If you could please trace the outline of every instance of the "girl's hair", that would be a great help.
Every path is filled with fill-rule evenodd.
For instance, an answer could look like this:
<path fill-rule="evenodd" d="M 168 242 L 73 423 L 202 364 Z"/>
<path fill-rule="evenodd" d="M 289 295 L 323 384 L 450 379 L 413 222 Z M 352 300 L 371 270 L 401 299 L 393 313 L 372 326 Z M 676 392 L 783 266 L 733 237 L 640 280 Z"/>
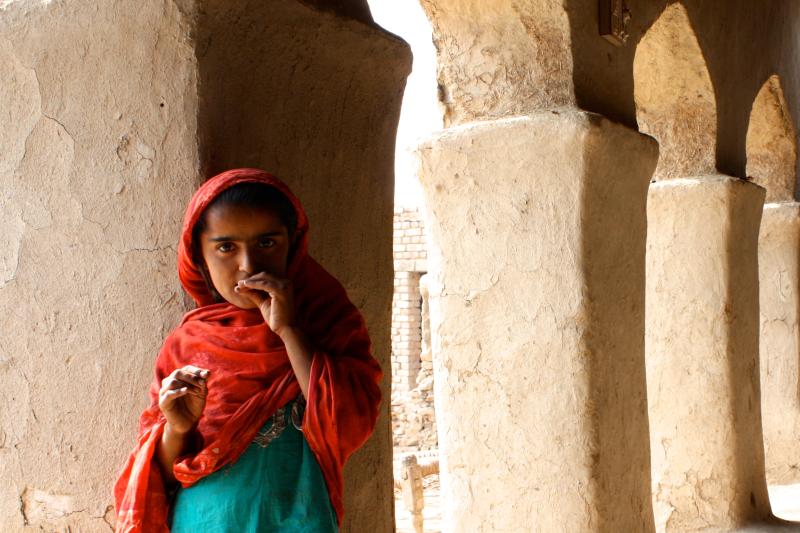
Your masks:
<path fill-rule="evenodd" d="M 281 223 L 287 227 L 289 238 L 293 239 L 297 224 L 297 218 L 295 208 L 286 196 L 274 187 L 262 183 L 244 182 L 233 186 L 223 191 L 208 205 L 199 218 L 193 229 L 192 241 L 197 245 L 200 236 L 206 227 L 206 214 L 211 208 L 221 206 L 233 206 L 268 210 L 276 213 Z"/>

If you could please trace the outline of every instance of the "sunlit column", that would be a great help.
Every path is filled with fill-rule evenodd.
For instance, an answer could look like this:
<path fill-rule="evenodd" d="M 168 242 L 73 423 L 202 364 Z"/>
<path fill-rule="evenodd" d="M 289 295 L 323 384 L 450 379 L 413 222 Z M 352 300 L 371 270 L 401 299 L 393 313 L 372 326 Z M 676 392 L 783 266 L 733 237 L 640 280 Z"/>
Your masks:
<path fill-rule="evenodd" d="M 430 215 L 434 257 L 430 257 L 430 308 L 441 463 L 443 530 L 457 532 L 532 531 L 551 532 L 652 531 L 644 361 L 645 209 L 648 183 L 657 161 L 657 146 L 651 139 L 592 114 L 575 111 L 545 112 L 527 116 L 465 125 L 446 130 L 421 147 L 422 179 Z"/>

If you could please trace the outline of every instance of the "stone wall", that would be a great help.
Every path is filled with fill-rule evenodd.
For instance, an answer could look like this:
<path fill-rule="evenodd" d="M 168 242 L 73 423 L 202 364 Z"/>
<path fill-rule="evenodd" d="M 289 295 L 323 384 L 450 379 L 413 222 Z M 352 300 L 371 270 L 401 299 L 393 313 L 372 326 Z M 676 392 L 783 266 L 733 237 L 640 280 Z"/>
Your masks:
<path fill-rule="evenodd" d="M 427 303 L 423 281 L 427 266 L 426 236 L 423 219 L 417 209 L 401 208 L 394 213 L 394 254 L 395 276 L 392 309 L 392 416 L 393 441 L 396 449 L 426 449 L 436 447 L 437 443 L 433 395 L 433 369 L 428 322 Z"/>
<path fill-rule="evenodd" d="M 393 392 L 399 393 L 408 391 L 416 387 L 417 379 L 421 366 L 420 354 L 422 341 L 421 330 L 421 313 L 422 307 L 420 287 L 420 279 L 423 273 L 418 271 L 396 271 L 394 281 L 394 295 L 392 305 L 392 348 Z"/>

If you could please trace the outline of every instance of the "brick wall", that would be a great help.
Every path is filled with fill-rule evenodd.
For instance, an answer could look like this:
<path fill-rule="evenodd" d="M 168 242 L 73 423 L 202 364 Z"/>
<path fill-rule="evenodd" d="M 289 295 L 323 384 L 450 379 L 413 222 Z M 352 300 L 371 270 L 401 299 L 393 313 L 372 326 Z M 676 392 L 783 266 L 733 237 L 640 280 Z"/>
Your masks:
<path fill-rule="evenodd" d="M 392 309 L 392 419 L 394 446 L 401 449 L 424 449 L 435 448 L 437 444 L 433 399 L 433 380 L 432 363 L 425 305 L 426 296 L 420 282 L 427 269 L 427 257 L 424 224 L 418 211 L 409 209 L 398 209 L 394 216 L 394 295 Z"/>

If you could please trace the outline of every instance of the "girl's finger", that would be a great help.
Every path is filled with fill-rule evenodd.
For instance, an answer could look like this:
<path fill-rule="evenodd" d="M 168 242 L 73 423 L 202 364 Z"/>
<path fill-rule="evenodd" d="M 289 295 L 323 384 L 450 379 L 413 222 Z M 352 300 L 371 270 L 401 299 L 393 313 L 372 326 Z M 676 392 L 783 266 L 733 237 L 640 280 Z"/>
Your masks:
<path fill-rule="evenodd" d="M 245 279 L 244 281 L 253 281 L 264 280 L 274 282 L 281 282 L 286 281 L 285 279 L 275 276 L 265 271 L 263 271 L 256 274 Z"/>
<path fill-rule="evenodd" d="M 201 378 L 206 379 L 210 373 L 207 369 L 194 366 L 195 365 L 187 365 L 182 368 L 178 370 L 186 372 L 195 375 Z"/>
<path fill-rule="evenodd" d="M 243 288 L 243 290 L 239 291 L 241 295 L 249 299 L 256 305 L 260 307 L 264 302 L 270 300 L 271 296 L 267 293 L 256 290 L 251 289 Z"/>
<path fill-rule="evenodd" d="M 190 392 L 187 387 L 182 387 L 184 388 L 168 390 L 162 393 L 160 403 L 170 403 L 176 399 L 186 395 Z"/>
<path fill-rule="evenodd" d="M 191 384 L 196 386 L 200 386 L 204 384 L 206 379 L 197 375 L 200 373 L 190 372 L 185 370 L 181 370 L 175 375 L 173 379 L 177 379 L 183 382 Z"/>
<path fill-rule="evenodd" d="M 238 284 L 234 287 L 234 291 L 244 296 L 255 294 L 259 294 L 263 296 L 271 297 L 269 291 L 265 288 L 261 287 L 247 286 L 243 284 Z"/>
<path fill-rule="evenodd" d="M 198 389 L 202 387 L 202 382 L 194 382 L 186 380 L 176 378 L 173 382 L 169 388 L 180 388 L 185 386 L 191 389 Z"/>
<path fill-rule="evenodd" d="M 171 375 L 163 380 L 162 381 L 162 387 L 161 385 L 160 393 L 166 392 L 168 390 L 175 387 L 176 381 L 176 379 Z"/>
<path fill-rule="evenodd" d="M 202 380 L 198 385 L 194 385 L 186 384 L 189 390 L 189 394 L 200 397 L 204 397 L 207 395 L 208 389 L 206 382 Z"/>
<path fill-rule="evenodd" d="M 181 368 L 176 369 L 165 378 L 162 381 L 162 389 L 169 388 L 173 388 L 176 380 L 180 383 L 190 384 L 198 386 L 205 386 L 205 381 L 211 373 L 206 369 L 199 368 L 191 365 L 188 365 Z"/>
<path fill-rule="evenodd" d="M 166 382 L 167 383 L 162 383 L 162 391 L 178 389 L 183 387 L 187 387 L 191 389 L 202 389 L 203 385 L 199 383 L 194 383 L 176 378 L 173 378 Z"/>
<path fill-rule="evenodd" d="M 237 287 L 240 291 L 261 291 L 266 292 L 275 291 L 276 289 L 269 284 L 265 282 L 255 281 L 247 281 L 243 280 L 238 282 Z"/>
<path fill-rule="evenodd" d="M 284 282 L 279 280 L 262 280 L 246 279 L 238 282 L 237 286 L 251 289 L 267 291 L 267 292 L 274 291 L 282 291 L 286 289 L 288 285 Z"/>
<path fill-rule="evenodd" d="M 207 398 L 207 393 L 206 391 L 194 390 L 188 390 L 187 395 L 196 397 L 197 398 L 203 399 Z"/>

